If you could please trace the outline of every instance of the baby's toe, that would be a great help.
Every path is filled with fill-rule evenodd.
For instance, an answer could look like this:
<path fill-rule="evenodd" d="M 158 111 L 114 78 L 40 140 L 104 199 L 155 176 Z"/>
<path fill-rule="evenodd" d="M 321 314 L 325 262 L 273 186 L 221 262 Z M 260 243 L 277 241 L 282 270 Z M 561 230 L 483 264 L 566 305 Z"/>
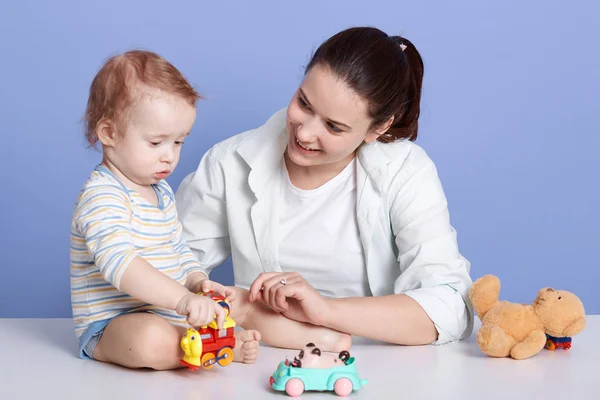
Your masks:
<path fill-rule="evenodd" d="M 253 363 L 255 362 L 258 356 L 258 352 L 254 352 L 254 353 L 245 354 L 243 363 L 249 363 L 247 364 Z"/>
<path fill-rule="evenodd" d="M 244 350 L 248 350 L 255 349 L 259 347 L 259 342 L 255 340 L 251 340 L 253 341 L 248 341 L 243 343 L 242 347 Z"/>

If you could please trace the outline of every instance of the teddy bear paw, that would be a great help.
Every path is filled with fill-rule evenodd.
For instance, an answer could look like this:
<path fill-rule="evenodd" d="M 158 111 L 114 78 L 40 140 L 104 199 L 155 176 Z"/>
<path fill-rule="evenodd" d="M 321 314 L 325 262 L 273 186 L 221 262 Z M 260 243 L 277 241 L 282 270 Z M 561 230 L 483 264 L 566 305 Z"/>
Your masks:
<path fill-rule="evenodd" d="M 482 352 L 490 356 L 497 357 L 505 357 L 509 355 L 514 342 L 498 325 L 488 325 L 482 327 L 477 334 L 476 340 Z"/>

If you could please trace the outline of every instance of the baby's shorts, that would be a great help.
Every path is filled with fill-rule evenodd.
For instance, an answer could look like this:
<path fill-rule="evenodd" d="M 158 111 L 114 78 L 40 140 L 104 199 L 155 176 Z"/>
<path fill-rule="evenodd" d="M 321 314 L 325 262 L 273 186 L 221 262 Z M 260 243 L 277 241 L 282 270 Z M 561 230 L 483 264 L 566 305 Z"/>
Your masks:
<path fill-rule="evenodd" d="M 111 318 L 95 322 L 90 324 L 86 330 L 79 339 L 79 357 L 83 359 L 93 359 L 93 353 L 106 327 L 110 322 L 113 319 Z"/>

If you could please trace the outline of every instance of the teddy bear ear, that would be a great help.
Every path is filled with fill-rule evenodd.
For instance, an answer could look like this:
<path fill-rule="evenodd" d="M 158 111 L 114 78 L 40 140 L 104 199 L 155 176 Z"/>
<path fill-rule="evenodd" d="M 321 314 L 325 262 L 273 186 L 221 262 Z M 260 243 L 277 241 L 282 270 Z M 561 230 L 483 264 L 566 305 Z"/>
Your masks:
<path fill-rule="evenodd" d="M 538 292 L 537 295 L 538 297 L 544 293 L 548 291 L 554 291 L 554 289 L 550 287 L 543 287 L 545 288 L 541 288 Z"/>
<path fill-rule="evenodd" d="M 585 327 L 586 325 L 586 321 L 584 317 L 580 317 L 577 319 L 567 327 L 564 333 L 567 336 L 574 336 L 581 332 Z"/>

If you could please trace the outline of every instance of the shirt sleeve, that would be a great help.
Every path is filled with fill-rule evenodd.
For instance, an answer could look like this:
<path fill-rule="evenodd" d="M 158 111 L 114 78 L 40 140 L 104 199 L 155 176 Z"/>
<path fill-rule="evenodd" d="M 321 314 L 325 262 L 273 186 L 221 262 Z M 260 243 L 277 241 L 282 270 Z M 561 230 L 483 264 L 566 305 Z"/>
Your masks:
<path fill-rule="evenodd" d="M 401 273 L 394 285 L 394 293 L 403 293 L 412 298 L 423 308 L 435 325 L 438 332 L 438 339 L 432 344 L 441 344 L 466 338 L 471 334 L 473 323 L 473 312 L 468 296 L 468 291 L 472 283 L 470 276 L 470 263 L 458 250 L 457 233 L 451 225 L 446 198 L 434 164 L 430 159 L 426 158 L 408 179 L 398 179 L 396 193 L 391 209 L 391 222 L 398 251 L 398 260 Z"/>
<path fill-rule="evenodd" d="M 225 185 L 223 172 L 212 157 L 213 152 L 209 150 L 203 157 L 196 171 L 184 178 L 175 195 L 178 213 L 182 228 L 181 235 L 191 252 L 199 262 L 200 268 L 208 277 L 213 268 L 223 263 L 231 255 L 225 200 Z"/>
<path fill-rule="evenodd" d="M 137 255 L 133 244 L 131 226 L 131 209 L 128 195 L 124 192 L 123 188 L 106 183 L 87 188 L 82 194 L 76 211 L 75 222 L 78 232 L 83 236 L 88 251 L 105 280 L 119 289 L 121 278 L 131 262 Z"/>

